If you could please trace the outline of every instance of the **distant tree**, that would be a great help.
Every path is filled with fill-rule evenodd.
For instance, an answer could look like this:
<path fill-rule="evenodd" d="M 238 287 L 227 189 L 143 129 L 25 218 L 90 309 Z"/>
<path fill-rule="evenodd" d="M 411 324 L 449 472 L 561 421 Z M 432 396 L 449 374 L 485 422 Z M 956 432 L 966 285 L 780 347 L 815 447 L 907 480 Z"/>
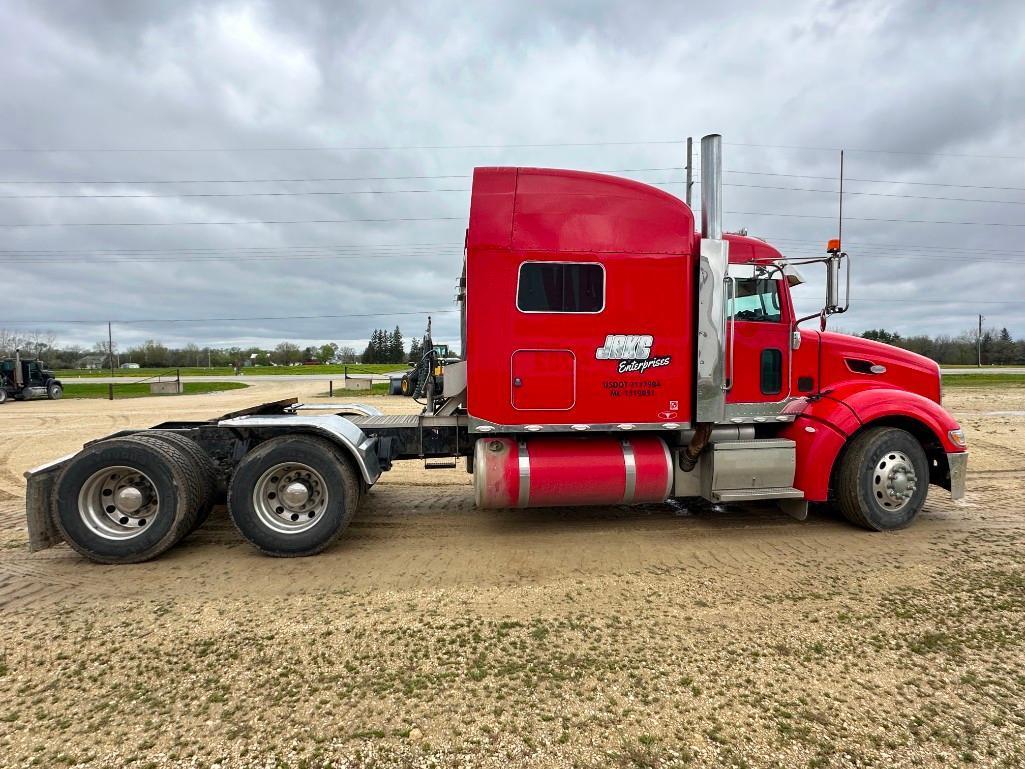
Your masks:
<path fill-rule="evenodd" d="M 421 340 L 417 338 L 413 338 L 410 345 L 410 349 L 408 357 L 409 362 L 415 363 L 419 363 L 423 353 L 422 344 Z"/>
<path fill-rule="evenodd" d="M 300 348 L 294 343 L 284 341 L 275 346 L 273 358 L 276 363 L 286 366 L 298 361 L 300 357 Z"/>
<path fill-rule="evenodd" d="M 883 329 L 873 329 L 864 332 L 860 335 L 864 338 L 888 344 L 897 345 L 901 338 L 899 334 L 895 332 L 892 333 Z"/>
<path fill-rule="evenodd" d="M 405 353 L 404 345 L 404 341 L 399 327 L 397 325 L 390 337 L 388 351 L 387 362 L 392 363 L 397 363 L 402 361 Z"/>
<path fill-rule="evenodd" d="M 329 363 L 335 361 L 339 351 L 339 346 L 335 343 L 328 343 L 323 345 L 319 348 L 319 352 L 317 356 L 321 363 Z"/>
<path fill-rule="evenodd" d="M 357 353 L 354 347 L 348 346 L 342 346 L 337 349 L 336 356 L 336 360 L 340 363 L 353 363 L 357 361 Z"/>

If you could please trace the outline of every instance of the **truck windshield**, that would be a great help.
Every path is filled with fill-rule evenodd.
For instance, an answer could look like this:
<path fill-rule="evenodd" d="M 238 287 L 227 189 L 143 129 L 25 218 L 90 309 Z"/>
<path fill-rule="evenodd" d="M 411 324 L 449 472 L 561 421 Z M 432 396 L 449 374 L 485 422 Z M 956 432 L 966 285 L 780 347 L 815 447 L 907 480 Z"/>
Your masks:
<path fill-rule="evenodd" d="M 742 278 L 736 280 L 736 289 L 735 296 L 730 301 L 730 313 L 733 318 L 739 321 L 768 322 L 781 322 L 781 313 L 777 281 L 772 279 L 760 278 Z"/>

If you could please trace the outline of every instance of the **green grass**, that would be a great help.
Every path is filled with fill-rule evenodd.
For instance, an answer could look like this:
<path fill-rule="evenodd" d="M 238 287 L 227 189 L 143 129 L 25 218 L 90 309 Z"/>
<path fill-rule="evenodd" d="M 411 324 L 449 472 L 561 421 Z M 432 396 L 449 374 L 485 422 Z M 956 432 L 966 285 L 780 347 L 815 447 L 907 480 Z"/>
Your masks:
<path fill-rule="evenodd" d="M 262 366 L 242 369 L 243 374 L 261 375 L 342 374 L 347 369 L 349 374 L 379 374 L 408 369 L 407 363 L 393 363 L 391 364 L 362 364 L 299 366 Z M 163 368 L 115 369 L 112 376 L 137 380 L 179 370 L 172 367 Z M 230 376 L 234 374 L 232 367 L 182 367 L 180 370 L 182 377 L 195 376 Z M 111 377 L 111 370 L 83 370 L 66 369 L 56 371 L 57 378 L 74 378 Z"/>
<path fill-rule="evenodd" d="M 943 376 L 942 380 L 944 388 L 950 388 L 962 386 L 972 386 L 976 387 L 1025 385 L 1025 375 L 1017 374 L 957 374 L 953 375 Z"/>
<path fill-rule="evenodd" d="M 108 398 L 109 388 L 107 384 L 79 383 L 69 383 L 64 385 L 64 398 Z M 184 394 L 198 394 L 247 388 L 249 386 L 240 382 L 184 382 Z M 127 383 L 114 385 L 114 399 L 147 397 L 151 396 L 148 383 Z"/>
<path fill-rule="evenodd" d="M 341 397 L 351 397 L 356 398 L 370 394 L 377 395 L 388 395 L 390 385 L 387 383 L 373 383 L 370 391 L 362 390 L 334 388 L 332 397 L 336 398 Z M 329 397 L 329 392 L 326 390 L 318 395 L 321 397 Z"/>

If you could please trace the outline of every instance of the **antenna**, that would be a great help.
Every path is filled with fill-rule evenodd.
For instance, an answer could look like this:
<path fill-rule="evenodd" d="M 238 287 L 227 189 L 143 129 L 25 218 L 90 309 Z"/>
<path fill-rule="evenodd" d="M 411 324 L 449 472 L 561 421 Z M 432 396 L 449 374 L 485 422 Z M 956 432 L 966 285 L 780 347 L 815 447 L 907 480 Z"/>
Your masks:
<path fill-rule="evenodd" d="M 844 152 L 841 148 L 840 153 L 839 190 L 838 243 L 839 247 L 838 250 L 842 251 L 842 233 L 843 211 L 843 189 L 844 167 Z"/>

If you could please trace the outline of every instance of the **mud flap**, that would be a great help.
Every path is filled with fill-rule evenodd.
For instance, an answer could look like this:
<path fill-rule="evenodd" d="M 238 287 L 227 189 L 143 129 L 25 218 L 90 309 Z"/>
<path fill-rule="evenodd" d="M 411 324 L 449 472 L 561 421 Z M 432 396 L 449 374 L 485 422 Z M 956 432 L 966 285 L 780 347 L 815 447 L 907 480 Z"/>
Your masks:
<path fill-rule="evenodd" d="M 27 480 L 26 495 L 26 520 L 29 537 L 29 551 L 34 552 L 51 547 L 62 542 L 63 538 L 53 522 L 50 512 L 52 492 L 58 475 L 70 456 L 24 473 Z"/>
<path fill-rule="evenodd" d="M 807 520 L 809 504 L 807 500 L 801 499 L 782 499 L 778 501 L 779 508 L 789 516 L 799 521 Z"/>

